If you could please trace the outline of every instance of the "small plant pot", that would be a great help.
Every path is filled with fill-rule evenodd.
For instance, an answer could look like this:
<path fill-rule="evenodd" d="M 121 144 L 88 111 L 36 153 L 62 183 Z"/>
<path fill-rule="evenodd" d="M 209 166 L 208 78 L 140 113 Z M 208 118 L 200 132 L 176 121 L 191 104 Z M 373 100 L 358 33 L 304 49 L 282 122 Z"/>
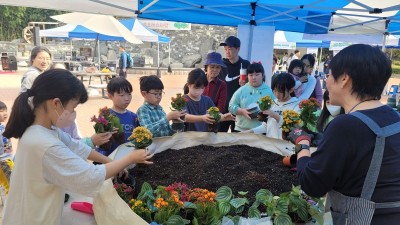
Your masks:
<path fill-rule="evenodd" d="M 124 144 L 126 141 L 125 136 L 123 132 L 119 132 L 121 133 L 115 133 L 112 135 L 112 139 L 114 142 L 115 143 L 118 145 Z"/>
<path fill-rule="evenodd" d="M 173 122 L 171 126 L 172 130 L 177 133 L 184 132 L 184 122 L 179 121 L 177 120 L 173 120 Z"/>
<path fill-rule="evenodd" d="M 297 156 L 298 155 L 294 154 L 290 156 L 285 156 L 282 161 L 284 165 L 284 166 L 289 167 L 295 167 L 297 163 Z"/>
<path fill-rule="evenodd" d="M 108 142 L 103 144 L 99 146 L 100 149 L 107 150 L 111 150 L 112 144 L 111 140 L 110 142 L 109 140 Z"/>
<path fill-rule="evenodd" d="M 219 129 L 219 122 L 211 124 L 208 124 L 207 130 L 208 132 L 212 132 L 217 133 Z"/>
<path fill-rule="evenodd" d="M 268 120 L 268 116 L 262 113 L 262 111 L 260 111 L 257 116 L 257 120 L 261 122 L 267 122 Z"/>
<path fill-rule="evenodd" d="M 286 132 L 282 131 L 282 139 L 284 140 L 288 140 L 287 137 L 288 139 L 289 132 Z"/>

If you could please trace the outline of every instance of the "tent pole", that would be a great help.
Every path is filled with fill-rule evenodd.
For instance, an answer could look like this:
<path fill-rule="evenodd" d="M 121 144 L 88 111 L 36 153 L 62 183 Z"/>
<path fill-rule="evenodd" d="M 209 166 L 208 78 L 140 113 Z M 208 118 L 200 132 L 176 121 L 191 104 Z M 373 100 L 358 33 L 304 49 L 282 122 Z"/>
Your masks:
<path fill-rule="evenodd" d="M 160 61 L 159 63 L 160 57 L 159 50 L 160 52 L 159 47 L 159 42 L 157 42 L 158 58 L 157 62 L 158 66 L 157 64 L 158 69 L 160 66 Z"/>
<path fill-rule="evenodd" d="M 98 57 L 98 68 L 100 71 L 101 67 L 100 52 L 99 40 L 98 38 L 97 43 Z"/>
<path fill-rule="evenodd" d="M 318 59 L 319 64 L 321 63 L 322 53 L 322 47 L 318 49 L 320 50 L 319 53 L 319 61 Z M 318 64 L 317 67 L 318 72 L 319 70 L 319 66 Z"/>
<path fill-rule="evenodd" d="M 387 36 L 387 34 L 384 34 L 383 36 L 382 51 L 383 52 L 385 52 L 386 48 Z"/>
<path fill-rule="evenodd" d="M 169 51 L 169 64 L 171 64 L 171 56 L 170 58 L 171 54 L 171 42 L 169 42 L 169 47 L 168 45 Z"/>

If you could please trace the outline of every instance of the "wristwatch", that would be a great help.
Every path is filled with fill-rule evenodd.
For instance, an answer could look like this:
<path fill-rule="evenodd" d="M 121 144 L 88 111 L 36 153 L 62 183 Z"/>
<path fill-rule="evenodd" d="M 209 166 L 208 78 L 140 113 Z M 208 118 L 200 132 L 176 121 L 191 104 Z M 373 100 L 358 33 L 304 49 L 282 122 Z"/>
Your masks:
<path fill-rule="evenodd" d="M 310 146 L 309 145 L 301 144 L 296 144 L 295 147 L 295 152 L 296 154 L 302 150 L 310 150 Z"/>

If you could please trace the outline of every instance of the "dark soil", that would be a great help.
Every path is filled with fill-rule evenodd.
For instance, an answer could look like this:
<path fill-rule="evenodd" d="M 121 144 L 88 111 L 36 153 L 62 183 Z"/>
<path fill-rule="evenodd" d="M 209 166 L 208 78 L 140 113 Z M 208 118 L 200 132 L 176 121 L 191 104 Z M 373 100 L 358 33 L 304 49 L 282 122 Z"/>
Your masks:
<path fill-rule="evenodd" d="M 167 186 L 176 182 L 180 182 L 188 184 L 190 188 L 204 188 L 215 192 L 220 186 L 228 186 L 233 190 L 234 196 L 239 191 L 248 191 L 247 197 L 253 200 L 257 191 L 262 188 L 270 190 L 275 195 L 291 190 L 292 185 L 298 185 L 297 174 L 286 167 L 283 166 L 282 161 L 283 156 L 260 149 L 243 145 L 237 145 L 225 147 L 214 147 L 203 145 L 178 150 L 173 150 L 169 149 L 157 154 L 153 158 L 154 164 L 149 166 L 145 165 L 138 165 L 129 172 L 136 178 L 136 193 L 137 195 L 144 181 L 149 182 L 154 189 L 159 185 Z"/>

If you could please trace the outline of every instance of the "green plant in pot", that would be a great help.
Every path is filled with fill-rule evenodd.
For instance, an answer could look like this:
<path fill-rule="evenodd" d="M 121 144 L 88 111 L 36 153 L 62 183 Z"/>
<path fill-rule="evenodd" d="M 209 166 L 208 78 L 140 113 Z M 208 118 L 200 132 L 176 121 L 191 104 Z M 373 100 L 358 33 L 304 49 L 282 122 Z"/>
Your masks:
<path fill-rule="evenodd" d="M 147 128 L 139 126 L 134 129 L 131 136 L 127 139 L 135 146 L 136 149 L 145 149 L 150 145 L 152 144 L 152 134 Z"/>
<path fill-rule="evenodd" d="M 270 216 L 273 221 L 274 225 L 291 225 L 294 223 L 303 223 L 314 219 L 318 224 L 322 225 L 323 223 L 324 205 L 321 199 L 310 197 L 305 194 L 301 191 L 300 186 L 293 186 L 291 191 L 283 193 L 278 196 L 274 196 L 268 189 L 260 189 L 256 194 L 256 201 L 249 207 L 249 217 L 253 217 L 260 218 L 262 213 L 259 209 L 262 204 L 266 210 L 267 215 Z"/>
<path fill-rule="evenodd" d="M 268 116 L 264 114 L 263 115 L 263 111 L 268 110 L 270 109 L 273 103 L 273 102 L 270 96 L 264 96 L 257 102 L 259 106 L 260 110 L 260 111 L 257 116 L 257 119 L 262 122 L 267 122 L 268 118 Z"/>
<path fill-rule="evenodd" d="M 179 93 L 175 95 L 177 96 L 175 97 L 171 97 L 171 110 L 176 111 L 183 111 L 185 108 L 187 104 L 188 100 L 180 93 Z M 184 121 L 184 116 L 181 116 L 181 121 L 177 120 L 173 120 L 172 122 L 172 126 L 171 127 L 174 132 L 183 132 L 184 128 L 184 124 L 183 119 Z"/>
<path fill-rule="evenodd" d="M 111 114 L 110 119 L 110 121 L 114 129 L 117 129 L 117 132 L 112 135 L 112 138 L 114 142 L 118 145 L 120 145 L 126 142 L 124 131 L 121 122 L 120 124 L 120 119 L 115 115 Z"/>
<path fill-rule="evenodd" d="M 301 101 L 299 104 L 300 112 L 300 119 L 301 119 L 303 123 L 302 128 L 308 133 L 313 133 L 310 131 L 310 127 L 315 127 L 317 122 L 318 118 L 315 113 L 319 108 L 320 106 L 316 98 L 312 98 Z"/>
<path fill-rule="evenodd" d="M 212 132 L 217 133 L 219 128 L 219 123 L 221 119 L 221 114 L 218 108 L 216 107 L 210 107 L 207 111 L 207 112 L 215 121 L 216 122 L 212 124 L 208 124 L 207 132 Z"/>
<path fill-rule="evenodd" d="M 234 196 L 232 191 L 230 187 L 225 186 L 221 186 L 216 192 L 217 196 L 215 199 L 216 200 L 218 204 L 218 208 L 221 215 L 221 216 L 225 216 L 232 220 L 237 225 L 239 221 L 242 214 L 245 209 L 249 204 L 249 200 L 244 196 L 248 193 L 246 192 L 238 192 L 238 196 Z"/>

